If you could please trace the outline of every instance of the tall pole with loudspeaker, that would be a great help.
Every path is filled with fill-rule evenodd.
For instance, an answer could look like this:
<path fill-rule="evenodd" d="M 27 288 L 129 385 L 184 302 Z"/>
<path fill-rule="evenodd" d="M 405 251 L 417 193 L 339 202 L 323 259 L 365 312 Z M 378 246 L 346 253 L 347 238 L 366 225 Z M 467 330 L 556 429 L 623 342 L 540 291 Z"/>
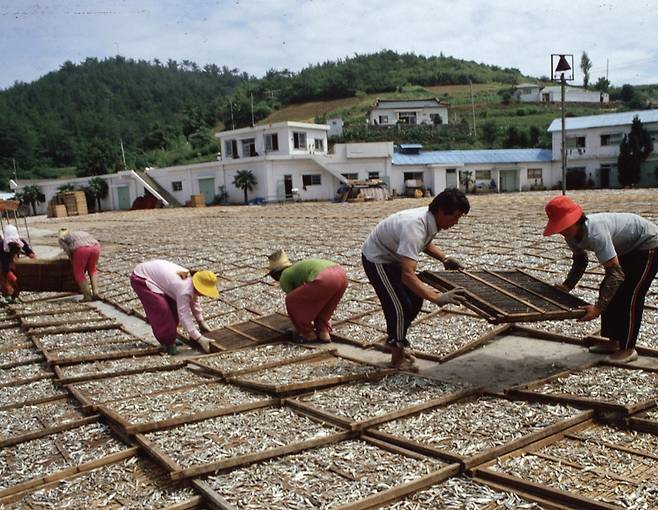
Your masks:
<path fill-rule="evenodd" d="M 561 153 L 562 175 L 562 194 L 566 195 L 566 171 L 567 167 L 566 144 L 565 109 L 565 90 L 566 82 L 574 80 L 573 67 L 573 54 L 551 54 L 551 80 L 560 82 L 561 90 Z"/>

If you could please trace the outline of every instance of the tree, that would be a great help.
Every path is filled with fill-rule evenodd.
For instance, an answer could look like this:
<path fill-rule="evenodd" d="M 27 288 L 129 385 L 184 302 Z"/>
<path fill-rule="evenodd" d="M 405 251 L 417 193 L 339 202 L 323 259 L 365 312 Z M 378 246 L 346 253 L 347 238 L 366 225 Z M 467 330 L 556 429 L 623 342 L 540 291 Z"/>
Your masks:
<path fill-rule="evenodd" d="M 257 183 L 255 176 L 251 170 L 238 170 L 234 178 L 233 183 L 236 187 L 243 190 L 244 194 L 244 203 L 247 204 L 248 202 L 248 191 L 252 191 Z"/>
<path fill-rule="evenodd" d="M 86 145 L 85 151 L 81 156 L 78 165 L 77 176 L 90 176 L 107 174 L 115 170 L 119 161 L 119 155 L 117 150 L 107 140 L 96 138 Z"/>
<path fill-rule="evenodd" d="M 621 186 L 632 186 L 638 184 L 640 180 L 641 168 L 642 162 L 646 160 L 653 150 L 653 144 L 650 133 L 643 126 L 637 114 L 633 119 L 630 133 L 624 136 L 620 145 L 620 152 L 618 158 L 618 179 Z"/>
<path fill-rule="evenodd" d="M 599 77 L 597 81 L 593 86 L 593 89 L 598 90 L 602 92 L 608 92 L 610 87 L 610 81 L 604 77 Z"/>
<path fill-rule="evenodd" d="M 493 146 L 496 140 L 498 132 L 498 127 L 495 121 L 490 120 L 483 123 L 480 129 L 480 134 L 482 139 L 489 147 Z"/>
<path fill-rule="evenodd" d="M 88 186 L 89 192 L 93 197 L 96 201 L 97 205 L 97 211 L 100 212 L 102 208 L 101 207 L 101 200 L 108 196 L 109 188 L 106 180 L 100 177 L 93 177 L 89 182 Z"/>
<path fill-rule="evenodd" d="M 592 63 L 585 51 L 583 51 L 580 63 L 580 67 L 583 73 L 583 84 L 584 88 L 587 88 L 589 83 L 589 72 L 592 66 Z"/>
<path fill-rule="evenodd" d="M 45 197 L 41 190 L 38 186 L 34 185 L 29 185 L 24 187 L 22 192 L 16 194 L 22 204 L 28 204 L 32 207 L 33 215 L 37 215 L 36 208 L 36 202 L 41 203 L 45 202 Z"/>

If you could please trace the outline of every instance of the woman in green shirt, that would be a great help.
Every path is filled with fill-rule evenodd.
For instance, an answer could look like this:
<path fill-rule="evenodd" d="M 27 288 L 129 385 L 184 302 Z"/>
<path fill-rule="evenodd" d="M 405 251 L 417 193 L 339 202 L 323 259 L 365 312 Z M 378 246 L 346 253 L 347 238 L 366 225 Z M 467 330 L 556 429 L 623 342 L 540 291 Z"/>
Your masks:
<path fill-rule="evenodd" d="M 286 307 L 290 318 L 296 330 L 298 342 L 310 342 L 318 340 L 325 342 L 331 342 L 330 334 L 331 328 L 330 320 L 348 285 L 347 275 L 343 267 L 331 261 L 320 259 L 307 259 L 299 261 L 293 264 L 283 250 L 278 250 L 268 257 L 269 261 L 270 276 L 279 282 L 281 288 L 286 294 Z"/>

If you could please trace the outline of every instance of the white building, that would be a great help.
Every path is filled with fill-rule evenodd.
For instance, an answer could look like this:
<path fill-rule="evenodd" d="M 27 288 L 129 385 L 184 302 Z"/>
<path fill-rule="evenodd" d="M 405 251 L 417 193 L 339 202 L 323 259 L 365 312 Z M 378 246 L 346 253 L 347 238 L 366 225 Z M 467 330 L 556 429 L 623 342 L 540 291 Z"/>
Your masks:
<path fill-rule="evenodd" d="M 343 132 L 344 122 L 341 118 L 334 118 L 330 119 L 325 120 L 329 126 L 328 137 L 334 137 L 341 136 Z"/>
<path fill-rule="evenodd" d="M 389 100 L 379 99 L 369 112 L 368 117 L 369 124 L 383 126 L 399 124 L 417 125 L 424 124 L 430 125 L 433 124 L 448 124 L 448 105 L 440 102 L 438 98 L 427 98 L 429 99 L 407 100 Z"/>
<path fill-rule="evenodd" d="M 463 172 L 469 172 L 477 187 L 503 192 L 519 191 L 545 187 L 549 188 L 556 185 L 561 178 L 551 159 L 551 151 L 547 149 L 498 149 L 496 150 L 468 150 L 434 151 L 406 153 L 396 152 L 393 157 L 393 167 L 391 187 L 402 194 L 408 185 L 429 188 L 434 195 L 447 188 L 460 186 Z"/>
<path fill-rule="evenodd" d="M 561 90 L 560 86 L 546 86 L 530 83 L 522 83 L 515 87 L 514 97 L 517 101 L 524 102 L 561 102 Z M 598 103 L 609 104 L 609 95 L 608 93 L 576 87 L 565 87 L 565 102 Z"/>
<path fill-rule="evenodd" d="M 636 115 L 651 135 L 655 145 L 654 151 L 642 166 L 640 186 L 658 186 L 656 171 L 658 167 L 658 156 L 655 151 L 658 147 L 658 110 L 643 110 L 608 114 L 565 118 L 566 136 L 567 170 L 572 172 L 583 173 L 586 181 L 591 179 L 598 188 L 619 187 L 617 168 L 617 160 L 619 153 L 619 146 L 624 135 L 630 132 L 633 119 Z M 554 119 L 548 129 L 552 136 L 552 159 L 559 163 L 561 159 L 561 119 Z"/>

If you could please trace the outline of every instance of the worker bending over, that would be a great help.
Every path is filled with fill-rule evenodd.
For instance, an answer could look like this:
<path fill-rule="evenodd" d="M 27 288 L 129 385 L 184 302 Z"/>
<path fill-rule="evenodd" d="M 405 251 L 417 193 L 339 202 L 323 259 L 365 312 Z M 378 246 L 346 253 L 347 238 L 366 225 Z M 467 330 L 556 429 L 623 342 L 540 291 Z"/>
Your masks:
<path fill-rule="evenodd" d="M 130 281 L 144 308 L 147 319 L 157 340 L 166 347 L 167 353 L 176 354 L 176 344 L 177 328 L 180 321 L 191 339 L 197 342 L 204 352 L 210 352 L 210 339 L 203 336 L 199 330 L 206 332 L 210 330 L 203 318 L 202 311 L 197 299 L 201 295 L 213 298 L 218 298 L 217 277 L 213 272 L 207 270 L 194 272 L 166 260 L 152 260 L 138 264 L 131 274 Z"/>
<path fill-rule="evenodd" d="M 74 231 L 70 232 L 67 228 L 61 228 L 59 232 L 59 244 L 66 253 L 71 261 L 74 278 L 79 287 L 83 297 L 82 301 L 91 301 L 98 298 L 98 294 L 97 264 L 100 256 L 100 243 L 95 238 L 85 231 Z M 90 282 L 87 281 L 88 274 Z"/>
<path fill-rule="evenodd" d="M 26 240 L 20 237 L 17 228 L 13 225 L 5 225 L 3 232 L 2 246 L 0 248 L 0 284 L 2 288 L 2 304 L 12 303 L 18 298 L 20 290 L 19 283 L 15 273 L 15 263 L 21 253 L 31 258 L 36 258 L 36 254 L 32 249 Z"/>
<path fill-rule="evenodd" d="M 362 247 L 362 261 L 364 269 L 379 298 L 386 318 L 388 338 L 386 342 L 392 353 L 391 366 L 398 368 L 413 368 L 414 357 L 404 351 L 410 346 L 406 336 L 407 330 L 420 311 L 424 299 L 441 306 L 460 303 L 465 299 L 464 289 L 455 289 L 442 294 L 423 283 L 416 274 L 417 260 L 421 252 L 442 262 L 447 270 L 461 269 L 462 265 L 457 259 L 445 255 L 432 241 L 440 230 L 446 230 L 456 225 L 461 217 L 469 212 L 470 205 L 465 195 L 460 190 L 448 189 L 436 196 L 428 207 L 415 208 L 396 213 L 381 221 L 369 235 Z"/>
<path fill-rule="evenodd" d="M 286 307 L 290 318 L 296 330 L 295 340 L 302 343 L 316 341 L 330 342 L 331 318 L 348 285 L 347 275 L 343 267 L 331 261 L 320 259 L 307 259 L 292 263 L 283 250 L 278 250 L 269 256 L 269 276 L 278 281 L 281 288 L 286 294 Z"/>
<path fill-rule="evenodd" d="M 562 235 L 573 252 L 572 266 L 561 288 L 566 291 L 572 291 L 587 269 L 588 261 L 587 251 L 593 252 L 606 271 L 600 287 L 596 304 L 586 306 L 586 313 L 579 321 L 590 321 L 601 315 L 601 335 L 609 339 L 608 343 L 590 348 L 592 352 L 611 353 L 610 359 L 619 362 L 630 362 L 638 358 L 635 346 L 642 319 L 645 297 L 652 282 L 658 271 L 658 226 L 640 216 L 628 213 L 602 213 L 585 215 L 582 208 L 568 197 L 560 196 L 549 201 L 545 208 L 548 219 L 543 235 L 548 236 L 558 233 Z"/>

